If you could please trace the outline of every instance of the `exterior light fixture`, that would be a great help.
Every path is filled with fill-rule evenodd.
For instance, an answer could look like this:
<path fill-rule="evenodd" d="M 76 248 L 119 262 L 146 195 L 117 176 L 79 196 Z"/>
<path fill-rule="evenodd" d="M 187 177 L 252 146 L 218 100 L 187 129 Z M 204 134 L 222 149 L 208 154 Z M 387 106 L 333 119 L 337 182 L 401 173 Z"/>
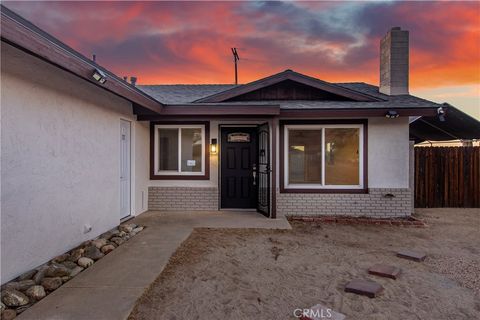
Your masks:
<path fill-rule="evenodd" d="M 105 73 L 103 71 L 96 69 L 95 69 L 92 75 L 92 77 L 93 79 L 101 84 L 104 84 L 107 80 Z"/>
<path fill-rule="evenodd" d="M 398 118 L 399 116 L 398 112 L 394 110 L 390 110 L 386 113 L 385 117 L 391 119 Z"/>
<path fill-rule="evenodd" d="M 217 139 L 211 139 L 210 149 L 210 153 L 213 154 L 217 154 L 218 150 Z"/>
<path fill-rule="evenodd" d="M 441 107 L 440 106 L 437 110 L 437 114 L 439 119 L 439 121 L 444 122 L 445 120 L 445 110 Z"/>

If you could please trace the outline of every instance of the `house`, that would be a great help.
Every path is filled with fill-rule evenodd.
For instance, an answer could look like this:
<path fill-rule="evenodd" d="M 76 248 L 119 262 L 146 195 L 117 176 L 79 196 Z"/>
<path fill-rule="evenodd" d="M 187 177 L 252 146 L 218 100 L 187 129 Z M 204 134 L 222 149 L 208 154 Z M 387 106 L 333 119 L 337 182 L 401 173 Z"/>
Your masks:
<path fill-rule="evenodd" d="M 272 219 L 286 215 L 344 215 L 389 217 L 410 215 L 412 211 L 410 168 L 409 116 L 436 116 L 442 106 L 408 94 L 408 32 L 397 28 L 391 29 L 381 43 L 380 87 L 362 83 L 331 83 L 289 70 L 243 85 L 177 85 L 135 86 L 120 78 L 2 6 L 1 11 L 2 68 L 1 99 L 2 104 L 1 135 L 1 209 L 2 283 L 116 226 L 123 220 L 149 210 L 255 210 Z"/>

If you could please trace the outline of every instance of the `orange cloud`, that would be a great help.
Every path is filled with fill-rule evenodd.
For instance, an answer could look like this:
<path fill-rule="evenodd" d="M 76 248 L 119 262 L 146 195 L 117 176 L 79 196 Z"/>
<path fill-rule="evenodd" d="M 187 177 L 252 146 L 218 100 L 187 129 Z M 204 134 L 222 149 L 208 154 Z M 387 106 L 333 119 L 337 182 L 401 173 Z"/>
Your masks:
<path fill-rule="evenodd" d="M 459 2 L 230 2 L 70 2 L 20 3 L 6 2 L 6 5 L 37 24 L 87 56 L 96 53 L 99 62 L 119 75 L 137 75 L 140 83 L 231 83 L 233 79 L 233 67 L 230 47 L 238 47 L 240 55 L 240 81 L 247 82 L 289 68 L 330 81 L 363 81 L 378 84 L 378 44 L 381 37 L 391 26 L 398 25 L 411 31 L 411 87 L 418 88 L 480 83 L 480 4 Z"/>

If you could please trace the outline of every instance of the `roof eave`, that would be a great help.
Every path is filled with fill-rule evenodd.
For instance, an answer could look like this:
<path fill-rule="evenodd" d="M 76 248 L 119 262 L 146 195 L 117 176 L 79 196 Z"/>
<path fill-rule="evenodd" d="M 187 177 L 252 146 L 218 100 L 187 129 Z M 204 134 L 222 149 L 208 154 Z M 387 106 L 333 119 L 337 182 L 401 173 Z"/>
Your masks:
<path fill-rule="evenodd" d="M 341 108 L 329 109 L 281 109 L 279 117 L 297 118 L 314 117 L 385 117 L 388 111 L 396 111 L 399 117 L 420 116 L 433 116 L 437 115 L 436 108 L 429 107 L 421 108 L 415 108 L 347 108 L 339 109 Z"/>
<path fill-rule="evenodd" d="M 163 104 L 157 101 L 138 89 L 119 78 L 107 70 L 90 61 L 77 52 L 74 53 L 60 46 L 33 29 L 23 21 L 24 19 L 14 13 L 5 7 L 1 5 L 1 41 L 9 44 L 27 53 L 43 60 L 75 75 L 83 79 L 130 101 L 157 113 L 161 112 Z M 107 80 L 103 85 L 93 80 L 92 75 L 95 69 L 101 69 L 107 76 Z"/>
<path fill-rule="evenodd" d="M 138 120 L 154 120 L 159 117 L 172 116 L 186 117 L 191 116 L 203 117 L 208 116 L 223 116 L 227 117 L 238 116 L 250 116 L 267 117 L 278 116 L 280 113 L 280 105 L 259 105 L 235 106 L 223 104 L 209 105 L 208 106 L 187 104 L 181 105 L 175 104 L 177 105 L 165 105 L 160 113 L 155 115 L 149 114 L 137 114 Z"/>

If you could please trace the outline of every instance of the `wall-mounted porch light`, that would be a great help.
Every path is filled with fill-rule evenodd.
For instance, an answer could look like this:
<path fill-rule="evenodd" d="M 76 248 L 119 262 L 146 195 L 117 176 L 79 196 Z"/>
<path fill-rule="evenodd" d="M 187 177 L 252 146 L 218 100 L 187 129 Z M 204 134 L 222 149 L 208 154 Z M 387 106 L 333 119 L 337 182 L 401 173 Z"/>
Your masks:
<path fill-rule="evenodd" d="M 385 117 L 391 119 L 400 117 L 399 116 L 399 115 L 397 111 L 393 110 L 389 110 L 386 114 Z"/>
<path fill-rule="evenodd" d="M 217 143 L 217 139 L 213 138 L 215 139 L 211 139 L 210 149 L 210 153 L 213 154 L 217 154 L 218 150 L 217 147 L 218 147 Z"/>
<path fill-rule="evenodd" d="M 92 73 L 92 77 L 93 79 L 101 84 L 104 84 L 107 80 L 105 73 L 100 70 L 96 69 L 95 68 L 93 75 Z"/>

